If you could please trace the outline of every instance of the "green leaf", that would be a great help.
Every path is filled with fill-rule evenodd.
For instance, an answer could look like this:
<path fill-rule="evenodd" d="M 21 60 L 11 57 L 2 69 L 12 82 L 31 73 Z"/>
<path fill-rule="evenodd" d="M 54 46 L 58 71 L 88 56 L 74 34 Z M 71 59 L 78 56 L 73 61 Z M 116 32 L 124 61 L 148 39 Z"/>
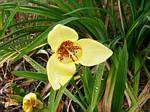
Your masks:
<path fill-rule="evenodd" d="M 137 55 L 134 59 L 134 73 L 133 86 L 133 90 L 135 95 L 138 96 L 139 89 L 139 85 L 140 81 L 139 83 L 140 79 L 141 63 L 141 60 Z"/>
<path fill-rule="evenodd" d="M 55 101 L 56 91 L 53 90 L 53 88 L 51 88 L 49 99 L 48 104 L 48 111 L 45 112 L 54 112 L 54 107 Z"/>
<path fill-rule="evenodd" d="M 81 80 L 83 84 L 84 93 L 87 101 L 88 103 L 89 104 L 90 104 L 92 95 L 93 87 L 93 83 L 94 85 L 93 80 L 94 82 L 92 74 L 89 68 L 88 67 L 84 67 L 84 71 L 82 76 L 81 74 Z"/>
<path fill-rule="evenodd" d="M 128 55 L 126 42 L 121 50 L 120 48 L 120 51 L 117 57 L 118 57 L 118 59 L 116 63 L 118 63 L 116 67 L 117 67 L 115 71 L 114 70 L 115 74 L 113 75 L 116 75 L 116 79 L 114 80 L 116 80 L 115 85 L 113 96 L 112 103 L 112 111 L 115 112 L 113 111 L 117 112 L 121 112 L 122 111 L 122 107 L 124 96 L 125 85 L 127 81 L 127 77 L 128 63 Z"/>
<path fill-rule="evenodd" d="M 34 72 L 24 71 L 13 71 L 12 74 L 15 74 L 17 76 L 23 77 L 36 80 L 42 81 L 47 80 L 47 75 L 43 73 Z"/>
<path fill-rule="evenodd" d="M 13 99 L 17 100 L 18 102 L 22 102 L 23 98 L 22 96 L 18 95 L 14 94 L 16 95 L 13 95 L 9 96 Z"/>
<path fill-rule="evenodd" d="M 66 87 L 61 87 L 58 91 L 56 96 L 54 106 L 54 110 L 52 111 L 56 112 L 58 106 L 64 92 L 65 88 Z"/>
<path fill-rule="evenodd" d="M 65 88 L 64 93 L 64 94 L 70 98 L 75 102 L 78 104 L 79 104 L 83 111 L 86 111 L 86 109 L 80 101 L 80 100 L 73 95 L 70 91 Z"/>
<path fill-rule="evenodd" d="M 131 8 L 132 16 L 132 23 L 135 19 L 136 17 L 136 10 L 134 2 L 134 0 L 128 0 L 130 8 Z"/>
<path fill-rule="evenodd" d="M 62 10 L 66 12 L 72 10 L 72 7 L 63 0 L 53 0 L 54 3 L 58 5 L 61 9 Z"/>
<path fill-rule="evenodd" d="M 3 12 L 4 11 L 0 10 L 0 34 L 1 36 L 1 31 L 3 27 Z"/>
<path fill-rule="evenodd" d="M 11 21 L 13 21 L 15 14 L 16 16 L 17 11 L 15 11 L 19 8 L 17 7 L 15 7 L 12 11 L 10 15 L 5 22 L 4 26 L 3 24 L 3 29 L 1 35 L 2 37 L 4 35 L 8 27 L 11 23 Z"/>
<path fill-rule="evenodd" d="M 47 72 L 45 68 L 39 64 L 34 60 L 28 56 L 26 54 L 24 57 L 27 62 L 31 64 L 33 68 L 34 68 L 39 72 L 45 74 L 47 74 Z"/>
<path fill-rule="evenodd" d="M 85 101 L 85 97 L 81 91 L 82 88 L 79 88 L 81 87 L 77 85 L 73 77 L 70 82 L 72 84 L 76 91 L 75 94 L 77 92 L 79 96 L 79 98 L 80 98 L 83 105 L 87 107 L 87 101 Z M 86 95 L 85 91 L 84 92 Z M 84 88 L 84 87 L 83 86 L 83 88 Z"/>
<path fill-rule="evenodd" d="M 14 94 L 22 96 L 26 95 L 25 94 L 25 93 L 24 89 L 23 89 L 19 87 L 18 86 L 16 83 L 12 83 L 11 87 L 13 88 L 14 92 Z"/>
<path fill-rule="evenodd" d="M 9 11 L 13 11 L 15 7 L 18 7 L 14 10 L 17 12 L 22 12 L 35 14 L 47 17 L 53 20 L 60 20 L 64 18 L 61 16 L 60 17 L 61 13 L 60 12 L 62 11 L 57 12 L 59 11 L 55 10 L 57 11 L 48 9 L 47 8 L 39 7 L 33 6 L 35 7 L 31 6 L 22 6 L 24 5 L 20 6 L 15 4 L 2 3 L 4 4 L 0 4 L 0 7 L 5 10 Z"/>
<path fill-rule="evenodd" d="M 102 20 L 98 18 L 92 18 L 84 17 L 79 20 L 79 21 L 88 31 L 89 32 L 92 34 L 94 39 L 96 39 L 101 42 L 105 42 L 107 39 L 107 33 L 106 29 Z M 94 23 L 94 27 L 93 25 Z"/>
<path fill-rule="evenodd" d="M 101 80 L 103 75 L 104 69 L 104 64 L 100 64 L 98 67 L 98 68 L 95 75 L 96 75 L 95 78 L 93 88 L 92 97 L 90 105 L 88 109 L 88 112 L 93 112 L 95 108 L 98 104 L 98 98 L 100 90 L 101 84 Z"/>

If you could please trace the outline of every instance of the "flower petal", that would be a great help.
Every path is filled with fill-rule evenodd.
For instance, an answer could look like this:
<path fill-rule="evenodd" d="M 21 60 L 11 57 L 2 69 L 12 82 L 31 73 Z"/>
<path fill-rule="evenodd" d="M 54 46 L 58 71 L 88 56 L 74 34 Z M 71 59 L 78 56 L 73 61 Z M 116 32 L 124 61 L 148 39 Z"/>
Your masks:
<path fill-rule="evenodd" d="M 30 93 L 26 95 L 25 96 L 23 99 L 23 110 L 26 112 L 32 112 L 33 108 L 32 108 L 35 104 L 37 99 L 36 95 L 34 93 Z"/>
<path fill-rule="evenodd" d="M 33 109 L 31 105 L 30 107 L 28 106 L 24 106 L 23 109 L 25 112 L 32 112 Z"/>
<path fill-rule="evenodd" d="M 65 64 L 59 61 L 57 57 L 56 58 L 56 54 L 53 54 L 49 59 L 47 65 L 47 72 L 49 81 L 53 89 L 55 90 L 59 89 L 59 88 L 67 83 L 71 78 L 74 74 L 76 70 L 75 64 L 73 63 L 69 63 Z"/>
<path fill-rule="evenodd" d="M 113 52 L 108 48 L 106 47 L 102 44 L 94 40 L 90 39 L 81 39 L 76 42 L 81 46 L 82 50 L 82 55 L 79 59 L 79 61 L 82 65 L 87 66 L 91 66 L 96 65 L 105 61 L 111 56 Z"/>
<path fill-rule="evenodd" d="M 52 50 L 56 51 L 60 45 L 63 41 L 68 41 L 66 40 L 74 41 L 78 40 L 78 36 L 77 32 L 73 29 L 69 27 L 58 24 L 59 25 L 57 25 L 49 32 L 48 37 L 48 42 L 50 45 L 52 49 Z"/>

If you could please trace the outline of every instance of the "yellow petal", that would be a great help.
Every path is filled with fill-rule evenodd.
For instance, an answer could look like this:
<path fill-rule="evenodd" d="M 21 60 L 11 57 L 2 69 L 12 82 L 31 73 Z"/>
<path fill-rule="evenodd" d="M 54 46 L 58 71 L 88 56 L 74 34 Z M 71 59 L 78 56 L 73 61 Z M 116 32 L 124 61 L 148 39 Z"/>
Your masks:
<path fill-rule="evenodd" d="M 30 93 L 26 95 L 25 96 L 23 100 L 24 102 L 28 101 L 33 105 L 35 105 L 37 99 L 36 94 L 32 93 Z"/>
<path fill-rule="evenodd" d="M 37 98 L 35 94 L 34 93 L 30 93 L 26 95 L 25 96 L 23 99 L 23 110 L 26 112 L 32 112 L 32 107 L 36 105 L 36 102 Z"/>
<path fill-rule="evenodd" d="M 48 42 L 50 45 L 52 49 L 52 50 L 56 51 L 62 42 L 65 41 L 69 40 L 74 42 L 74 41 L 78 40 L 78 36 L 77 32 L 73 29 L 69 27 L 62 25 L 59 24 L 57 25 L 49 32 L 48 37 Z"/>
<path fill-rule="evenodd" d="M 59 89 L 59 88 L 67 83 L 71 78 L 74 74 L 76 70 L 75 64 L 73 63 L 69 63 L 65 64 L 61 62 L 57 59 L 56 54 L 53 54 L 48 61 L 47 66 L 47 72 L 49 81 L 53 89 L 55 90 Z"/>
<path fill-rule="evenodd" d="M 32 112 L 33 108 L 31 106 L 29 107 L 25 107 L 23 108 L 24 112 Z"/>
<path fill-rule="evenodd" d="M 76 42 L 80 45 L 80 46 L 82 50 L 82 55 L 79 59 L 79 61 L 82 65 L 87 66 L 91 66 L 99 64 L 105 61 L 112 55 L 112 51 L 108 48 L 106 47 L 102 44 L 94 40 L 90 39 L 81 39 Z"/>

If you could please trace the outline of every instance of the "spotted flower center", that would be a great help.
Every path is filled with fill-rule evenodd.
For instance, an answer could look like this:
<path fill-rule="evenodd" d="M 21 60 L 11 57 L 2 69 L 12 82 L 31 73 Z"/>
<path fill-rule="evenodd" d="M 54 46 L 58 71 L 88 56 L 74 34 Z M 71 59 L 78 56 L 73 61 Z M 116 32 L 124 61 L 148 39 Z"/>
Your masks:
<path fill-rule="evenodd" d="M 81 55 L 82 52 L 80 51 L 82 50 L 80 46 L 76 43 L 73 42 L 69 40 L 67 41 L 65 41 L 62 43 L 57 51 L 59 61 L 61 61 L 63 63 L 68 63 L 77 61 Z"/>

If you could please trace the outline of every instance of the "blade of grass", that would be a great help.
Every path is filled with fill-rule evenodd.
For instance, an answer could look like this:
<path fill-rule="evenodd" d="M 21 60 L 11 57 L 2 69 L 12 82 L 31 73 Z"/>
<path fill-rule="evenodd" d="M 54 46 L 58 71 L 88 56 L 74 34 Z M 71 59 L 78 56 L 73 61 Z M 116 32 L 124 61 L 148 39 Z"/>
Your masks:
<path fill-rule="evenodd" d="M 61 9 L 62 10 L 66 12 L 70 11 L 71 9 L 72 11 L 72 7 L 68 4 L 65 2 L 63 1 L 65 0 L 54 0 L 53 2 L 58 5 Z"/>
<path fill-rule="evenodd" d="M 59 20 L 63 19 L 63 16 L 59 16 L 63 14 L 60 13 L 56 10 L 52 10 L 41 7 L 31 6 L 21 6 L 14 4 L 16 5 L 12 4 L 0 4 L 0 7 L 4 9 L 5 10 L 9 11 L 13 11 L 15 7 L 18 7 L 14 10 L 17 12 L 19 12 L 30 13 L 40 15 L 46 17 L 47 17 L 53 20 Z"/>
<path fill-rule="evenodd" d="M 45 74 L 47 73 L 46 69 L 42 66 L 36 62 L 36 61 L 29 57 L 30 56 L 25 55 L 24 58 L 27 62 L 31 64 L 33 68 L 34 68 L 39 72 Z"/>
<path fill-rule="evenodd" d="M 96 39 L 101 42 L 103 42 L 107 41 L 107 32 L 104 24 L 102 20 L 98 18 L 92 18 L 84 17 L 79 20 L 82 25 L 83 23 L 83 26 L 89 31 L 87 32 L 91 32 L 91 34 L 92 34 L 94 39 Z M 93 25 L 94 23 L 94 27 Z"/>
<path fill-rule="evenodd" d="M 94 80 L 93 79 L 92 74 L 89 68 L 88 67 L 84 67 L 84 71 L 82 76 L 81 74 L 81 80 L 83 84 L 84 93 L 88 104 L 90 104 L 92 96 L 92 91 L 93 87 L 92 89 L 93 86 L 91 85 L 95 84 L 93 82 Z"/>
<path fill-rule="evenodd" d="M 95 1 L 91 0 L 86 0 L 82 3 L 83 7 L 94 7 L 94 3 L 93 2 Z M 96 11 L 92 9 L 90 10 L 85 10 L 84 13 L 86 16 L 93 17 L 96 15 Z"/>
<path fill-rule="evenodd" d="M 65 88 L 64 93 L 64 94 L 70 98 L 75 102 L 78 104 L 79 104 L 79 106 L 83 109 L 81 110 L 86 111 L 86 109 L 82 104 L 79 99 L 74 96 L 70 91 Z"/>
<path fill-rule="evenodd" d="M 141 111 L 142 106 L 145 104 L 148 99 L 150 99 L 150 82 L 149 80 L 145 87 L 141 93 L 138 98 L 138 102 L 136 104 L 132 105 L 132 106 L 129 110 L 128 112 L 138 112 L 136 111 L 140 109 Z"/>
<path fill-rule="evenodd" d="M 132 16 L 132 22 L 134 22 L 136 17 L 136 10 L 133 0 L 128 0 L 130 8 L 131 8 Z"/>
<path fill-rule="evenodd" d="M 56 91 L 55 91 L 51 88 L 50 94 L 48 102 L 48 108 L 46 112 L 54 112 L 54 107 L 55 101 Z"/>
<path fill-rule="evenodd" d="M 120 52 L 119 57 L 118 55 L 119 60 L 118 60 L 119 62 L 118 67 L 116 73 L 117 77 L 116 75 L 116 82 L 113 96 L 112 105 L 112 111 L 119 112 L 123 111 L 122 110 L 122 107 L 124 96 L 125 85 L 127 81 L 127 77 L 128 61 L 128 56 L 127 47 L 126 43 L 125 43 L 122 50 Z"/>
<path fill-rule="evenodd" d="M 86 108 L 87 106 L 85 99 L 85 95 L 84 97 L 83 94 L 80 89 L 82 88 L 79 88 L 74 79 L 73 77 L 72 80 L 70 82 L 74 87 L 76 90 L 81 100 L 81 102 Z"/>
<path fill-rule="evenodd" d="M 40 1 L 32 0 L 26 0 L 29 2 L 37 5 L 41 7 L 43 7 L 47 9 L 50 9 L 49 5 L 45 2 L 45 3 Z"/>
<path fill-rule="evenodd" d="M 80 7 L 82 8 L 78 8 L 72 11 L 65 13 L 64 16 L 73 15 L 74 14 L 84 12 L 84 10 L 92 10 L 90 9 L 96 10 L 100 10 L 102 12 L 106 13 L 108 11 L 102 8 L 94 7 Z M 83 14 L 84 14 L 85 13 L 83 13 Z"/>
<path fill-rule="evenodd" d="M 98 67 L 98 69 L 97 69 L 95 78 L 93 87 L 92 91 L 93 90 L 91 102 L 88 109 L 88 112 L 93 112 L 98 103 L 98 96 L 100 91 L 101 81 L 103 75 L 104 69 L 104 64 L 100 64 Z"/>
<path fill-rule="evenodd" d="M 140 47 L 142 43 L 145 38 L 145 34 L 147 34 L 148 31 L 149 33 L 150 29 L 150 26 L 148 25 L 144 25 L 141 29 L 138 36 L 136 40 L 136 46 L 139 48 Z M 146 31 L 147 31 L 147 32 L 146 32 Z"/>
<path fill-rule="evenodd" d="M 140 75 L 141 67 L 141 62 L 140 64 L 141 60 L 139 57 L 135 57 L 134 64 L 134 77 L 133 86 L 133 90 L 135 95 L 138 96 L 139 88 Z"/>
<path fill-rule="evenodd" d="M 4 11 L 0 10 L 0 34 L 1 36 L 1 31 L 3 28 L 3 12 Z"/>
<path fill-rule="evenodd" d="M 42 81 L 47 80 L 47 75 L 43 73 L 36 72 L 22 71 L 13 71 L 12 74 L 15 74 L 17 76 L 23 77 L 36 80 Z"/>
<path fill-rule="evenodd" d="M 51 20 L 50 19 L 42 18 L 36 18 L 38 19 L 26 20 L 22 21 L 18 21 L 18 22 L 13 24 L 9 26 L 9 28 L 19 26 L 19 25 L 26 26 L 26 24 L 30 24 L 39 23 L 40 24 L 45 22 L 49 23 L 47 22 L 51 22 Z M 33 28 L 34 28 L 34 27 L 33 26 Z"/>
<path fill-rule="evenodd" d="M 10 15 L 7 20 L 6 19 L 4 26 L 3 24 L 3 29 L 1 35 L 2 37 L 4 35 L 8 27 L 11 23 L 11 22 L 14 18 L 15 14 L 16 16 L 17 11 L 15 11 L 19 8 L 17 7 L 15 7 L 12 11 Z"/>
<path fill-rule="evenodd" d="M 56 97 L 54 105 L 54 110 L 52 111 L 56 112 L 58 106 L 64 92 L 65 88 L 66 87 L 61 87 L 58 92 L 56 96 Z"/>
<path fill-rule="evenodd" d="M 149 81 L 150 79 L 150 71 L 149 73 L 148 69 L 145 64 L 143 66 L 145 71 L 148 78 Z"/>
<path fill-rule="evenodd" d="M 124 46 L 124 47 L 119 49 L 119 51 L 118 49 L 116 53 L 115 51 L 113 56 L 112 60 L 113 58 L 113 63 L 111 67 L 107 81 L 106 86 L 104 97 L 102 103 L 102 105 L 100 109 L 104 112 L 121 112 L 122 110 L 122 106 L 124 95 L 125 84 L 127 80 L 127 70 L 128 60 L 128 56 L 127 47 L 125 43 Z"/>
<path fill-rule="evenodd" d="M 137 103 L 138 99 L 136 95 L 134 95 L 134 93 L 133 89 L 129 83 L 128 81 L 126 84 L 126 89 L 129 96 L 133 105 Z"/>
<path fill-rule="evenodd" d="M 4 43 L 0 44 L 0 47 L 8 46 L 6 45 L 12 43 L 12 41 L 19 40 L 19 39 L 24 37 L 23 36 L 31 34 L 32 33 L 45 31 L 44 30 L 48 27 L 44 26 L 37 26 L 35 27 L 26 27 L 22 29 L 16 30 L 16 31 L 11 33 L 7 35 L 2 37 L 0 40 L 1 42 L 2 40 L 3 42 Z M 9 38 L 14 36 L 15 34 L 15 37 L 11 39 L 8 39 Z M 7 37 L 8 40 L 9 41 L 4 41 L 5 40 L 6 40 Z M 30 41 L 31 43 L 31 40 Z"/>
<path fill-rule="evenodd" d="M 105 91 L 103 99 L 103 101 L 101 101 L 102 105 L 100 105 L 100 111 L 105 112 L 111 112 L 112 99 L 115 85 L 116 75 L 115 73 L 116 69 L 116 68 L 112 63 L 111 68 L 107 79 Z M 113 61 L 116 60 L 113 55 Z M 115 64 L 117 64 L 116 62 Z"/>

